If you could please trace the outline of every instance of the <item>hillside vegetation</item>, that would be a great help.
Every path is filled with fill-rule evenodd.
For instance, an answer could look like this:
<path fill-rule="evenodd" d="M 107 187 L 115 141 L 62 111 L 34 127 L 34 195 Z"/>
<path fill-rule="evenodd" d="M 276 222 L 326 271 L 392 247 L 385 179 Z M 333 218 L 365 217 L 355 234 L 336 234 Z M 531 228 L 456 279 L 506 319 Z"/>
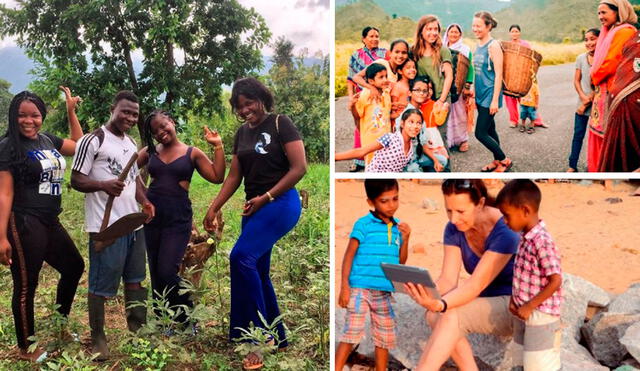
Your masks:
<path fill-rule="evenodd" d="M 520 24 L 523 30 L 523 39 L 553 43 L 578 43 L 587 29 L 600 26 L 597 16 L 598 1 L 590 0 L 512 0 L 508 7 L 502 8 L 506 3 L 490 0 L 435 0 L 419 2 L 407 0 L 387 1 L 377 0 L 337 1 L 336 18 L 336 41 L 360 41 L 362 28 L 370 25 L 379 27 L 383 38 L 391 40 L 399 37 L 406 38 L 413 37 L 418 18 L 425 14 L 437 14 L 445 27 L 452 22 L 460 23 L 470 37 L 470 24 L 474 13 L 480 10 L 494 11 L 498 22 L 498 27 L 494 34 L 496 38 L 506 39 L 508 28 L 511 24 Z M 640 14 L 640 0 L 632 0 L 631 3 L 636 4 L 636 12 Z"/>

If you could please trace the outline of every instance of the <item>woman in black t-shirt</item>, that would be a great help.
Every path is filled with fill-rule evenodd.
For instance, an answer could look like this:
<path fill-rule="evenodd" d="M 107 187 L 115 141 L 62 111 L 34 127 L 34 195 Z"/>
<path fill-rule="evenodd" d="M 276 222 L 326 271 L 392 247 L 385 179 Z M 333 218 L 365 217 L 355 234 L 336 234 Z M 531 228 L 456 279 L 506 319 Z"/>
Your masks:
<path fill-rule="evenodd" d="M 52 134 L 40 132 L 46 113 L 45 103 L 36 95 L 25 90 L 14 97 L 9 107 L 8 130 L 0 140 L 0 224 L 0 263 L 10 266 L 14 286 L 12 304 L 17 341 L 20 349 L 19 358 L 32 361 L 41 361 L 47 353 L 39 348 L 29 354 L 28 349 L 32 341 L 28 338 L 34 335 L 34 297 L 40 270 L 45 261 L 61 274 L 57 290 L 58 311 L 65 317 L 69 314 L 79 280 L 84 270 L 84 261 L 58 218 L 60 212 L 62 185 L 66 163 L 64 156 L 72 156 L 75 152 L 76 141 L 83 135 L 81 127 L 75 114 L 75 107 L 81 98 L 72 96 L 68 88 L 60 87 L 65 92 L 71 139 L 62 139 Z"/>
<path fill-rule="evenodd" d="M 230 171 L 219 193 L 210 206 L 204 220 L 204 228 L 211 233 L 216 230 L 216 215 L 244 180 L 246 199 L 243 212 L 241 233 L 230 255 L 231 294 L 230 339 L 234 340 L 241 336 L 240 328 L 248 328 L 251 321 L 257 326 L 262 326 L 258 311 L 269 324 L 280 315 L 275 294 L 269 275 L 271 252 L 274 244 L 294 227 L 300 216 L 301 208 L 299 196 L 294 187 L 307 171 L 304 146 L 299 133 L 288 117 L 271 113 L 274 100 L 270 91 L 255 78 L 242 78 L 234 83 L 230 103 L 236 115 L 244 123 L 236 132 Z M 262 366 L 262 356 L 256 352 L 248 354 L 243 361 L 244 369 L 254 369 Z M 279 323 L 277 327 L 278 338 L 273 340 L 278 349 L 288 346 L 283 324 Z"/>

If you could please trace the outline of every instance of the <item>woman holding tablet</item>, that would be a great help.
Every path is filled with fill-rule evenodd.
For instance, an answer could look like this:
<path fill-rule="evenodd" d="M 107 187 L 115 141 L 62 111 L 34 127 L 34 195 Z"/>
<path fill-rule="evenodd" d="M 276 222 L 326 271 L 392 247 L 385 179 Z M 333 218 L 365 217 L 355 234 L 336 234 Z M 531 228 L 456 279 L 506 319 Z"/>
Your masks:
<path fill-rule="evenodd" d="M 449 221 L 444 232 L 444 255 L 442 272 L 436 283 L 441 299 L 433 298 L 423 287 L 410 284 L 405 286 L 411 297 L 419 304 L 427 309 L 427 321 L 433 330 L 417 366 L 417 370 L 439 370 L 450 356 L 461 370 L 477 369 L 471 347 L 465 336 L 470 333 L 490 333 L 500 335 L 512 335 L 512 320 L 508 307 L 512 289 L 513 263 L 520 236 L 508 228 L 499 210 L 491 205 L 483 180 L 448 179 L 441 185 Z M 462 282 L 458 282 L 462 266 L 471 277 Z"/>

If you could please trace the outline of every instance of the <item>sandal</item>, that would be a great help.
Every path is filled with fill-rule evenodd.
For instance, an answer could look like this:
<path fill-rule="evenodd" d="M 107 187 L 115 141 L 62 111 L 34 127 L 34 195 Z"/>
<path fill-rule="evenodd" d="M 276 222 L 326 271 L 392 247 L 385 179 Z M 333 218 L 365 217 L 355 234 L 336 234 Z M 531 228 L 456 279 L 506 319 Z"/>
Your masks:
<path fill-rule="evenodd" d="M 461 152 L 467 152 L 469 149 L 469 144 L 468 142 L 464 142 L 459 146 L 458 150 Z"/>
<path fill-rule="evenodd" d="M 526 129 L 525 130 L 525 126 L 520 126 L 519 131 L 522 133 L 524 133 Z"/>
<path fill-rule="evenodd" d="M 42 363 L 48 356 L 48 352 L 43 350 L 39 348 L 37 348 L 34 352 L 30 352 L 24 353 L 23 351 L 19 351 L 18 356 L 19 360 L 29 361 L 35 363 Z"/>
<path fill-rule="evenodd" d="M 495 160 L 492 163 L 485 166 L 481 169 L 481 172 L 492 172 L 496 170 L 499 166 L 499 161 Z"/>
<path fill-rule="evenodd" d="M 264 366 L 263 359 L 262 355 L 258 352 L 254 351 L 247 354 L 244 358 L 242 362 L 244 371 L 245 370 L 253 370 L 262 368 Z M 249 359 L 253 357 L 253 360 Z"/>
<path fill-rule="evenodd" d="M 528 133 L 526 134 L 533 134 L 535 131 L 536 130 L 532 127 L 528 128 L 527 128 L 526 132 Z"/>
<path fill-rule="evenodd" d="M 505 164 L 505 162 L 503 162 L 508 159 L 505 159 L 505 160 L 499 161 L 499 165 L 498 166 L 495 170 L 495 172 L 507 172 L 511 169 L 513 165 L 513 161 L 509 160 L 511 159 L 508 160 L 509 162 Z"/>
<path fill-rule="evenodd" d="M 571 167 L 567 169 L 566 172 L 568 173 L 572 173 L 577 172 L 577 169 Z"/>
<path fill-rule="evenodd" d="M 518 125 L 518 123 L 510 122 L 509 125 L 510 128 L 516 128 Z"/>

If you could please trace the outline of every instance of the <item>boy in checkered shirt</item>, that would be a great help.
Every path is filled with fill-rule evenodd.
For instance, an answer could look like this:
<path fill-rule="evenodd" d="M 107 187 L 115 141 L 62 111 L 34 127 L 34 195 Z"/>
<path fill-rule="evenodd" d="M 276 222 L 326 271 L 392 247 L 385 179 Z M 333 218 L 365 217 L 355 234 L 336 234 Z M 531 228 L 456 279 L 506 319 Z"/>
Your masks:
<path fill-rule="evenodd" d="M 364 184 L 369 206 L 374 209 L 357 221 L 352 230 L 342 266 L 342 280 L 338 304 L 347 309 L 343 333 L 336 351 L 335 370 L 342 371 L 353 346 L 361 341 L 364 334 L 366 313 L 369 312 L 371 317 L 371 332 L 375 348 L 375 358 L 376 370 L 386 370 L 388 361 L 389 350 L 395 346 L 395 324 L 393 310 L 391 306 L 393 286 L 384 274 L 380 265 L 382 263 L 404 264 L 407 258 L 410 227 L 405 223 L 400 223 L 394 216 L 399 204 L 398 197 L 399 183 L 394 179 L 366 179 Z"/>
<path fill-rule="evenodd" d="M 526 179 L 513 179 L 499 193 L 496 201 L 509 227 L 522 235 L 514 265 L 513 286 L 509 308 L 514 317 L 514 331 L 515 353 L 513 358 L 514 366 L 523 365 L 525 371 L 541 370 L 550 371 L 561 369 L 560 352 L 561 331 L 560 326 L 561 307 L 563 299 L 561 287 L 562 277 L 559 253 L 543 221 L 537 216 L 542 193 L 533 181 Z"/>

